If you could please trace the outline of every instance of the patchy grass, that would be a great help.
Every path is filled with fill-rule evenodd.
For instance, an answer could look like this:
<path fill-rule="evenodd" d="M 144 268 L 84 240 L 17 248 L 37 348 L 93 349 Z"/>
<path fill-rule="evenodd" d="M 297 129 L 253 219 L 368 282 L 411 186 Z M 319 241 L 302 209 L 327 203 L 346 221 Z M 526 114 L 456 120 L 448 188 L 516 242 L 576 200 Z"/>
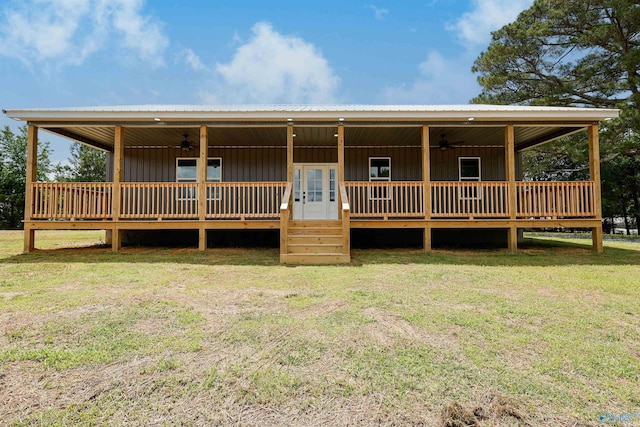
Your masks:
<path fill-rule="evenodd" d="M 21 232 L 0 232 L 0 424 L 17 426 L 64 425 L 229 425 L 457 425 L 504 426 L 527 425 L 600 425 L 599 414 L 640 413 L 640 245 L 624 241 L 605 242 L 605 254 L 591 254 L 588 239 L 536 236 L 528 238 L 521 252 L 513 256 L 503 251 L 353 251 L 354 262 L 347 266 L 280 266 L 277 250 L 126 249 L 117 254 L 99 245 L 105 239 L 101 232 L 37 232 L 38 252 L 23 256 Z"/>

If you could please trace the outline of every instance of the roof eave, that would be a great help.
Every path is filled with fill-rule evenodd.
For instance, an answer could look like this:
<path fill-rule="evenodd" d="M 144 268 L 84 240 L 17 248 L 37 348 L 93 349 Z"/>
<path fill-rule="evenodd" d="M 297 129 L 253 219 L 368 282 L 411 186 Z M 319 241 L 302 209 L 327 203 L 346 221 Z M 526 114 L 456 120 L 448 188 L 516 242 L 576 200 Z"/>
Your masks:
<path fill-rule="evenodd" d="M 482 111 L 473 110 L 443 111 L 252 111 L 73 111 L 51 110 L 2 110 L 11 119 L 31 122 L 44 120 L 64 122 L 89 120 L 94 121 L 170 121 L 174 120 L 185 121 L 247 120 L 284 121 L 288 119 L 299 120 L 337 120 L 341 117 L 345 120 L 379 120 L 383 121 L 404 120 L 426 121 L 435 120 L 467 121 L 470 117 L 479 121 L 568 121 L 566 120 L 589 122 L 607 120 L 617 118 L 620 112 L 616 109 L 577 109 L 553 111 L 510 110 Z"/>

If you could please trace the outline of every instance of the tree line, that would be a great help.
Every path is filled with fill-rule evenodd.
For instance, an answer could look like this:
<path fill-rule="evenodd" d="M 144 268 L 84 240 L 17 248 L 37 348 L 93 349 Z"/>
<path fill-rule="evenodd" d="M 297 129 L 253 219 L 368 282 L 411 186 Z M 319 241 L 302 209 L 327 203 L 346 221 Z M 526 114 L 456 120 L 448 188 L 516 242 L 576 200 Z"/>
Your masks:
<path fill-rule="evenodd" d="M 0 134 L 0 229 L 15 229 L 22 228 L 24 215 L 25 197 L 27 138 L 27 126 L 20 127 L 18 133 L 13 132 L 6 125 Z M 37 181 L 76 182 L 100 182 L 106 180 L 106 153 L 83 144 L 75 143 L 71 146 L 68 164 L 61 164 L 53 165 L 50 159 L 51 151 L 49 143 L 45 141 L 38 141 Z"/>
<path fill-rule="evenodd" d="M 602 124 L 600 136 L 603 215 L 606 229 L 615 218 L 623 218 L 628 232 L 634 222 L 636 229 L 640 226 L 640 5 L 637 0 L 536 0 L 533 5 L 518 16 L 517 20 L 493 33 L 489 46 L 475 61 L 472 70 L 479 75 L 478 80 L 483 90 L 472 102 L 479 103 L 620 108 L 620 118 Z M 588 179 L 588 156 L 585 135 L 570 137 L 526 151 L 523 155 L 525 178 L 532 180 L 567 180 Z"/>

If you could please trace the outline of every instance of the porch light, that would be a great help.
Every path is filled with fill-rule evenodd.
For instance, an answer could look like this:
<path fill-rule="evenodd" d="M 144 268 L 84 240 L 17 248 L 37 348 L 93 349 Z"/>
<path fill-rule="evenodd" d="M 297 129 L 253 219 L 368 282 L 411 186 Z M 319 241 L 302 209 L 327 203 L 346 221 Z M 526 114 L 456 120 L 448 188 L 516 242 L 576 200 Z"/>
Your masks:
<path fill-rule="evenodd" d="M 334 135 L 335 139 L 336 138 L 339 136 L 336 132 Z"/>
<path fill-rule="evenodd" d="M 468 119 L 466 120 L 470 121 L 474 121 L 475 119 L 475 117 L 468 117 Z"/>
<path fill-rule="evenodd" d="M 344 122 L 344 118 L 339 118 L 339 120 L 338 118 L 339 122 Z"/>
<path fill-rule="evenodd" d="M 161 119 L 157 117 L 156 118 L 155 116 L 154 121 L 158 122 L 162 120 Z"/>
<path fill-rule="evenodd" d="M 293 136 L 291 137 L 294 137 L 295 139 L 296 135 L 295 133 L 291 135 Z"/>

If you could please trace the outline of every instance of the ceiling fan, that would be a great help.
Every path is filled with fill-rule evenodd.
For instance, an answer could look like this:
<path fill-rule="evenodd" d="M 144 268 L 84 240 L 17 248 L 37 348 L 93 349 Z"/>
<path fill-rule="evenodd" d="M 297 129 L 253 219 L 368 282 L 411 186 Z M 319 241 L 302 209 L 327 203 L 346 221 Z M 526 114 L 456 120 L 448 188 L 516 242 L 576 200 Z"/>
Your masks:
<path fill-rule="evenodd" d="M 449 142 L 446 137 L 446 135 L 444 132 L 440 135 L 441 137 L 440 141 L 438 141 L 438 145 L 432 148 L 438 148 L 443 151 L 447 150 L 449 148 L 455 148 L 455 145 L 464 143 L 464 141 Z"/>
<path fill-rule="evenodd" d="M 184 133 L 184 139 L 180 142 L 181 143 L 173 148 L 180 149 L 185 152 L 187 152 L 193 149 L 193 145 L 191 143 L 188 138 L 189 138 L 188 134 Z"/>

